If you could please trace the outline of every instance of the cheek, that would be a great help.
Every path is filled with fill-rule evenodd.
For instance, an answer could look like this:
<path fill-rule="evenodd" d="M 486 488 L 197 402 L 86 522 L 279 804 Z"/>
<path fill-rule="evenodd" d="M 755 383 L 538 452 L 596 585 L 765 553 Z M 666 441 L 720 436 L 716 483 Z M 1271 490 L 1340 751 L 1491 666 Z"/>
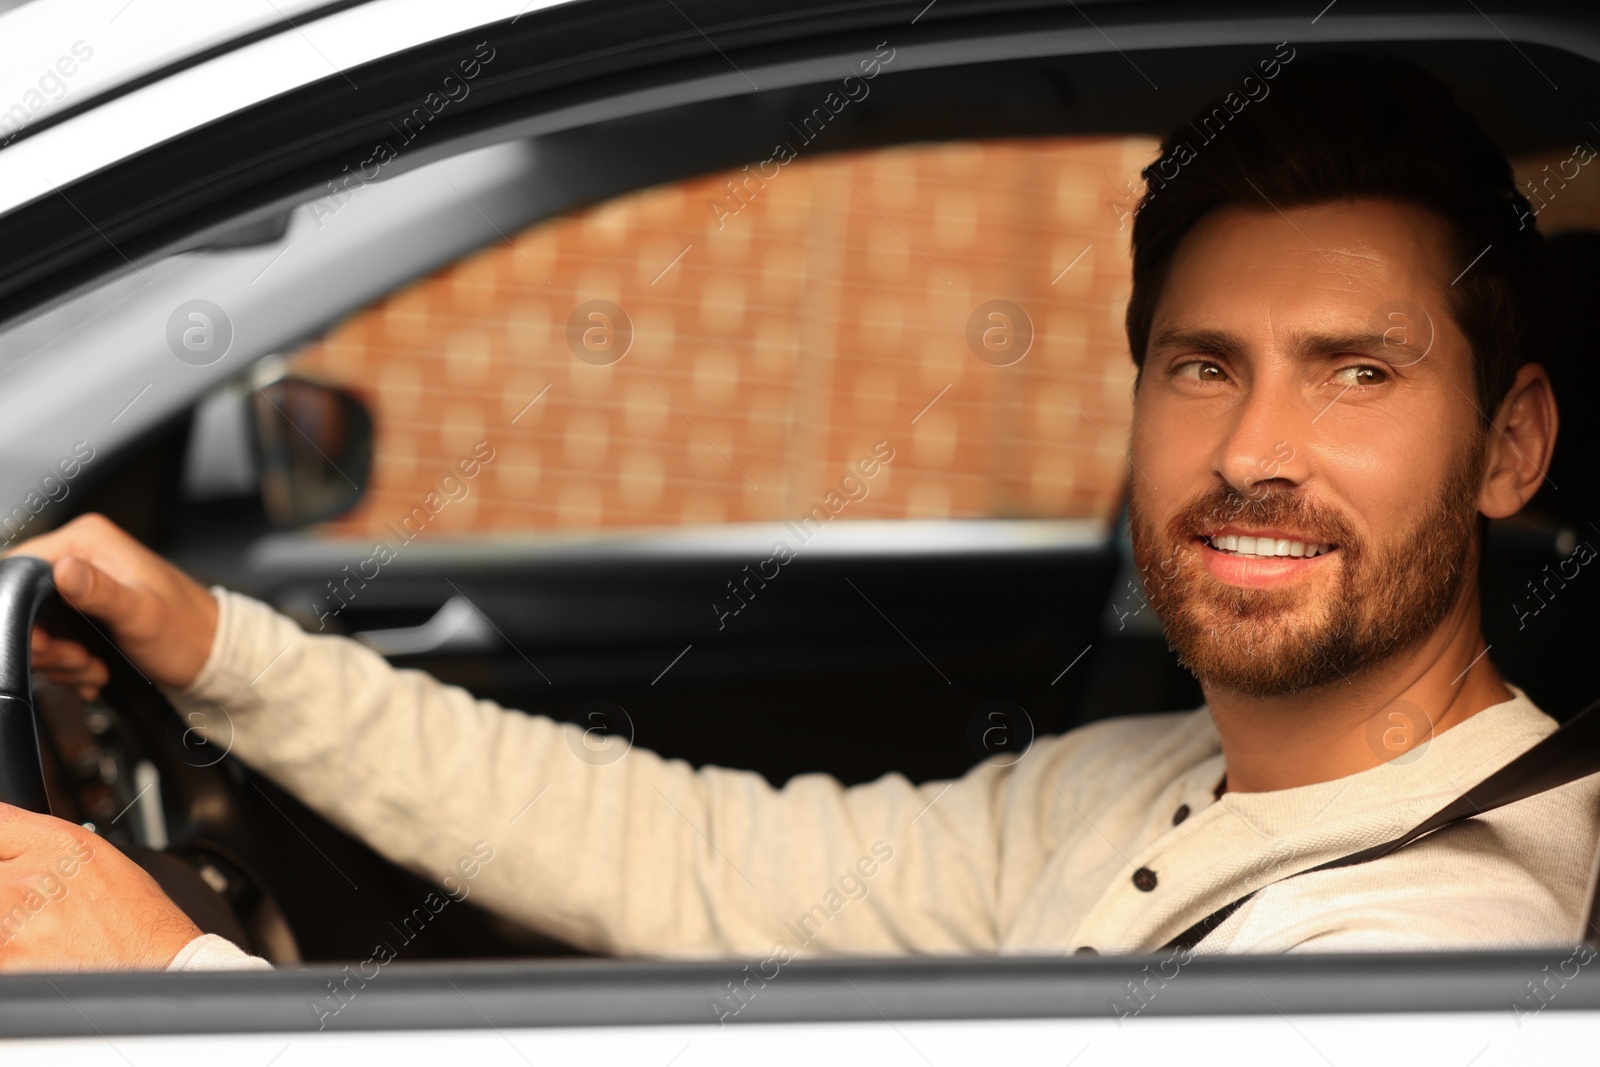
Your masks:
<path fill-rule="evenodd" d="M 1148 517 L 1167 516 L 1212 488 L 1215 478 L 1209 457 L 1215 453 L 1215 442 L 1210 439 L 1203 423 L 1161 400 L 1145 400 L 1138 403 L 1129 440 L 1130 492 L 1140 501 Z M 1100 440 L 1098 433 L 1088 427 L 1095 440 Z"/>
<path fill-rule="evenodd" d="M 1332 433 L 1306 450 L 1314 467 L 1318 499 L 1335 503 L 1346 520 L 1353 524 L 1359 537 L 1385 540 L 1413 523 L 1433 497 L 1425 488 L 1439 485 L 1446 472 L 1442 456 L 1437 448 L 1421 452 L 1409 433 L 1404 435 L 1369 426 L 1362 431 Z"/>
<path fill-rule="evenodd" d="M 1312 465 L 1317 499 L 1331 507 L 1347 525 L 1358 548 L 1381 556 L 1412 542 L 1421 526 L 1437 524 L 1446 483 L 1462 477 L 1469 442 L 1442 419 L 1433 419 L 1423 410 L 1404 419 L 1350 418 L 1328 429 L 1302 451 Z M 1470 507 L 1467 501 L 1454 500 L 1443 502 L 1449 509 Z"/>
<path fill-rule="evenodd" d="M 1400 464 L 1381 450 L 1362 444 L 1341 445 L 1332 443 L 1320 450 L 1323 458 L 1321 479 L 1334 495 L 1358 505 L 1363 512 L 1371 510 L 1376 514 L 1404 512 L 1407 498 L 1414 499 L 1428 472 L 1412 465 L 1409 476 L 1403 474 Z"/>

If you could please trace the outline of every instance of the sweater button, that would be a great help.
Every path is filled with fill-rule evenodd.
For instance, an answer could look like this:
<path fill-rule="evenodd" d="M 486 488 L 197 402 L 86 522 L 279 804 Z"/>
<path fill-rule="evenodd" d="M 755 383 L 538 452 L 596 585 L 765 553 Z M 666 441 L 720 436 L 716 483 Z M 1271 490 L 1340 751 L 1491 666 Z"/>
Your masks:
<path fill-rule="evenodd" d="M 1176 826 L 1185 821 L 1192 811 L 1187 804 L 1181 804 L 1175 812 L 1172 819 L 1172 825 Z"/>
<path fill-rule="evenodd" d="M 1158 879 L 1155 872 L 1146 867 L 1142 867 L 1135 871 L 1132 877 L 1133 885 L 1142 892 L 1151 892 L 1156 888 Z"/>
<path fill-rule="evenodd" d="M 1098 955 L 1098 951 L 1091 946 L 1086 945 L 1075 948 L 1074 955 L 1083 956 L 1094 956 Z"/>

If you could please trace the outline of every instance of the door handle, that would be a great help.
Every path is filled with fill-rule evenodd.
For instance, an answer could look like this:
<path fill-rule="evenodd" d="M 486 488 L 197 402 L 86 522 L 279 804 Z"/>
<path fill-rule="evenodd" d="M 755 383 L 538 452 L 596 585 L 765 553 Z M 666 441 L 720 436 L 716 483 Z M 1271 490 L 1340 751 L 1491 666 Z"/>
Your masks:
<path fill-rule="evenodd" d="M 384 656 L 395 656 L 452 653 L 486 653 L 498 648 L 498 631 L 475 605 L 464 596 L 456 595 L 448 599 L 430 619 L 418 626 L 379 629 L 357 632 L 351 637 Z"/>

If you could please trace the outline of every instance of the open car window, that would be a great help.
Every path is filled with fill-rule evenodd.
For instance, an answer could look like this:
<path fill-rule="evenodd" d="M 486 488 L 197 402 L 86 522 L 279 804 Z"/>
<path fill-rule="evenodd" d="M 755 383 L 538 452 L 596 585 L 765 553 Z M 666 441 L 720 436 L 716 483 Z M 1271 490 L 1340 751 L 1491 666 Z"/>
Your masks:
<path fill-rule="evenodd" d="M 354 315 L 292 361 L 294 369 L 350 385 L 372 405 L 378 428 L 371 486 L 358 507 L 320 528 L 341 536 L 389 535 L 460 456 L 487 440 L 495 455 L 474 485 L 430 522 L 438 533 L 586 531 L 728 523 L 840 519 L 1113 518 L 1122 494 L 1132 377 L 1120 320 L 1127 293 L 1131 192 L 1154 147 L 1147 137 L 956 142 L 784 158 L 638 192 L 530 227 Z"/>

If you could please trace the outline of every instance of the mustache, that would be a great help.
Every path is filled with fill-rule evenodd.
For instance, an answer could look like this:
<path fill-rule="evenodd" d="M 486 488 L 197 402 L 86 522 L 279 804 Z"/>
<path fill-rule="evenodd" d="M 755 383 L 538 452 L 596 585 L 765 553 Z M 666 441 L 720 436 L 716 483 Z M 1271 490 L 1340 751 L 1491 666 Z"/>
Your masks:
<path fill-rule="evenodd" d="M 1185 543 L 1195 537 L 1206 535 L 1223 525 L 1234 523 L 1244 526 L 1291 529 L 1305 533 L 1310 540 L 1335 544 L 1352 556 L 1357 553 L 1358 543 L 1351 524 L 1334 509 L 1317 503 L 1295 490 L 1277 490 L 1258 495 L 1245 495 L 1226 485 L 1220 485 L 1178 510 L 1168 523 L 1168 535 L 1174 542 Z"/>

